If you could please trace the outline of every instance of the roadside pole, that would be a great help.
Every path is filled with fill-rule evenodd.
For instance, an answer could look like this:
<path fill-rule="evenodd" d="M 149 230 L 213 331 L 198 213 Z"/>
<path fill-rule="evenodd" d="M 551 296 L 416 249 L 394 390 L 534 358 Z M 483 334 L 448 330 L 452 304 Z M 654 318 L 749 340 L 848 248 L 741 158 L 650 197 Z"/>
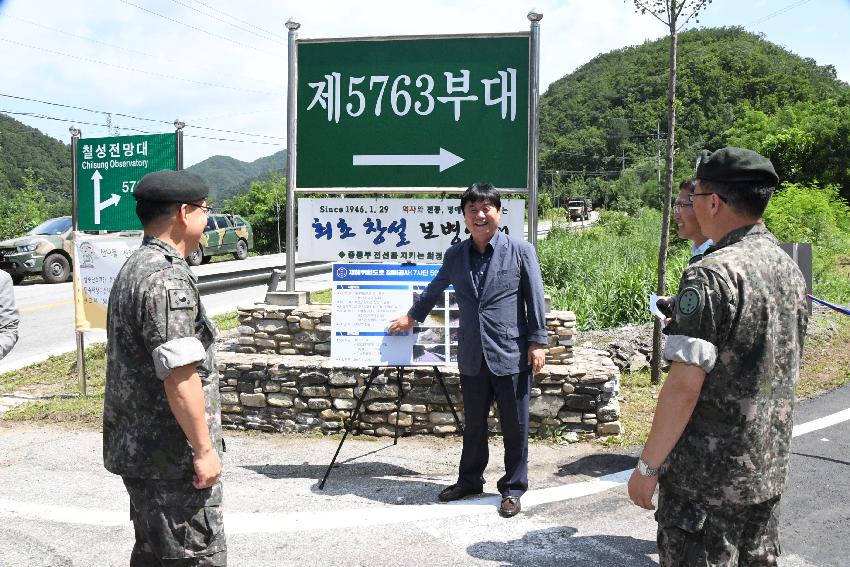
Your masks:
<path fill-rule="evenodd" d="M 175 134 L 176 138 L 175 146 L 176 150 L 176 170 L 183 170 L 183 129 L 186 124 L 178 119 L 175 119 L 174 124 L 176 130 Z"/>
<path fill-rule="evenodd" d="M 543 17 L 542 13 L 531 11 L 527 16 L 530 21 L 529 79 L 530 87 L 529 100 L 528 179 L 528 241 L 536 248 L 537 241 L 538 207 L 538 141 L 539 119 L 539 67 L 540 21 Z"/>
<path fill-rule="evenodd" d="M 296 47 L 297 31 L 301 24 L 290 19 L 285 24 L 288 31 L 288 73 L 287 96 L 287 184 L 286 213 L 286 292 L 295 292 L 295 252 L 296 244 L 295 219 L 296 211 L 295 207 L 296 171 L 296 140 L 297 92 L 297 54 Z"/>
<path fill-rule="evenodd" d="M 73 253 L 75 254 L 77 234 L 79 228 L 78 195 L 77 147 L 81 132 L 75 125 L 68 129 L 71 134 L 72 174 L 72 240 L 75 244 Z M 84 351 L 84 332 L 80 330 L 75 330 L 76 344 L 76 358 L 78 378 L 81 395 L 87 397 L 87 390 Z M 78 275 L 75 275 L 73 284 L 76 288 Z"/>

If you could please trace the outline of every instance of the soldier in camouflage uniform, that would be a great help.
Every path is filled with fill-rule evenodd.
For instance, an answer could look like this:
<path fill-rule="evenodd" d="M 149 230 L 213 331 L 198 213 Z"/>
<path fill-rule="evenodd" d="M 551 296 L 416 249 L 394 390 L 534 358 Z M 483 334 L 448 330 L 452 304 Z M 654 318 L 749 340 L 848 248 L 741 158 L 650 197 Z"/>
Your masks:
<path fill-rule="evenodd" d="M 221 454 L 223 450 L 220 416 L 219 378 L 214 360 L 215 325 L 207 318 L 194 279 L 183 257 L 196 248 L 206 223 L 208 186 L 200 177 L 184 171 L 162 171 L 146 175 L 135 187 L 136 210 L 146 232 L 142 245 L 126 262 L 113 285 L 109 299 L 107 323 L 108 339 L 103 428 L 104 466 L 111 472 L 121 475 L 130 498 L 130 513 L 137 539 L 129 562 L 133 566 L 226 566 L 226 549 L 222 518 Z"/>
<path fill-rule="evenodd" d="M 654 421 L 638 465 L 629 482 L 629 497 L 638 505 L 651 510 L 656 483 L 661 486 L 656 517 L 661 565 L 776 565 L 779 553 L 778 530 L 779 501 L 787 479 L 794 399 L 808 317 L 804 279 L 799 269 L 760 220 L 778 179 L 770 161 L 751 150 L 728 147 L 712 153 L 703 151 L 696 171 L 697 184 L 690 198 L 703 233 L 717 243 L 683 272 L 672 322 L 668 326 L 664 357 L 671 362 L 670 373 L 659 395 Z"/>

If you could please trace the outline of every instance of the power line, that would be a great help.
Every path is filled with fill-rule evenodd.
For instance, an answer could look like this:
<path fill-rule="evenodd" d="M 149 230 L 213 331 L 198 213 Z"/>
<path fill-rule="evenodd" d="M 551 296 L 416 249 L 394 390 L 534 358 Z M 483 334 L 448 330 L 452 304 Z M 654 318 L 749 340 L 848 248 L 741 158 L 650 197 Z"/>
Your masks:
<path fill-rule="evenodd" d="M 110 125 L 103 123 L 96 123 L 46 115 L 41 113 L 12 111 L 0 109 L 0 113 L 25 116 L 42 119 L 64 122 L 69 124 L 107 127 Z M 232 142 L 237 143 L 246 143 L 258 145 L 264 145 L 283 146 L 283 143 L 273 142 L 268 142 L 249 140 L 242 140 L 227 138 L 214 137 L 191 134 L 184 134 L 184 137 L 190 138 Z M 122 126 L 121 130 L 128 130 L 145 134 L 156 134 L 162 132 L 157 132 Z"/>
<path fill-rule="evenodd" d="M 279 108 L 266 108 L 257 110 L 241 112 L 233 112 L 221 114 L 209 115 L 201 115 L 199 116 L 191 114 L 185 117 L 188 120 L 213 120 L 223 118 L 227 118 L 260 114 L 268 114 L 275 113 L 279 115 L 281 111 Z M 196 124 L 195 127 L 199 127 Z"/>
<path fill-rule="evenodd" d="M 267 41 L 272 41 L 284 47 L 287 45 L 275 38 L 270 38 L 260 34 L 250 29 L 233 23 L 203 11 L 178 0 L 171 0 L 175 3 L 193 11 L 225 24 L 259 37 Z"/>
<path fill-rule="evenodd" d="M 744 27 L 749 27 L 763 22 L 782 14 L 811 1 L 812 0 L 799 0 L 771 13 L 764 17 L 749 23 Z"/>
<path fill-rule="evenodd" d="M 278 142 L 265 142 L 249 140 L 240 140 L 234 139 L 213 137 L 197 135 L 192 135 L 186 134 L 183 136 L 192 138 L 201 139 L 220 141 L 224 141 L 242 143 L 247 143 L 261 145 L 270 145 L 278 147 L 285 147 L 285 144 Z"/>
<path fill-rule="evenodd" d="M 4 16 L 19 21 L 29 25 L 93 43 L 105 46 L 116 50 L 138 55 L 167 62 L 173 64 L 180 65 L 181 62 L 165 57 L 112 44 L 93 38 L 80 35 L 56 28 L 35 22 L 9 14 Z M 244 81 L 246 80 L 257 83 L 263 83 L 272 86 L 277 86 L 276 84 L 263 80 L 245 77 L 230 76 L 232 78 Z M 204 67 L 209 70 L 215 70 L 218 74 L 221 69 L 209 67 Z M 198 67 L 193 64 L 193 67 Z M 221 77 L 228 77 L 224 75 Z"/>
<path fill-rule="evenodd" d="M 13 95 L 4 93 L 0 93 L 0 96 L 14 99 L 21 100 L 72 109 L 81 110 L 94 113 L 103 114 L 110 114 L 117 116 L 138 120 L 169 124 L 171 125 L 172 121 L 154 119 L 113 112 L 104 111 L 77 106 L 59 103 L 36 99 Z"/>
<path fill-rule="evenodd" d="M 0 113 L 11 115 L 30 116 L 28 117 L 57 121 L 81 125 L 105 127 L 105 128 L 110 126 L 104 123 L 97 123 L 51 116 L 39 113 L 31 112 L 22 112 L 0 109 Z M 122 127 L 122 129 L 147 134 L 158 133 L 130 127 Z"/>
<path fill-rule="evenodd" d="M 221 39 L 242 47 L 271 55 L 280 58 L 285 58 L 286 56 L 282 54 L 273 52 L 252 46 L 232 39 L 186 23 L 171 17 L 159 13 L 125 0 L 119 0 L 120 2 L 161 18 L 216 38 Z"/>
<path fill-rule="evenodd" d="M 72 109 L 101 114 L 157 123 L 172 124 L 172 121 L 142 117 L 126 114 L 106 111 L 71 105 L 24 97 L 0 93 L 0 97 L 4 97 L 31 102 Z M 284 137 L 242 132 L 197 125 L 187 124 L 186 127 L 195 128 L 210 131 L 234 134 L 245 136 L 271 139 L 278 140 L 285 140 Z"/>
<path fill-rule="evenodd" d="M 195 3 L 205 7 L 215 12 L 232 19 L 236 21 L 247 25 L 252 28 L 256 29 L 268 35 L 273 39 L 279 37 L 277 34 L 247 21 L 243 20 L 207 4 L 199 0 L 193 0 Z"/>
<path fill-rule="evenodd" d="M 0 37 L 0 41 L 15 45 L 63 56 L 69 58 L 132 72 L 191 83 L 203 86 L 219 88 L 248 93 L 268 95 L 278 95 L 281 93 L 266 91 L 260 91 L 194 80 L 176 76 L 147 71 L 88 58 L 76 56 L 71 54 L 45 48 L 30 45 Z"/>

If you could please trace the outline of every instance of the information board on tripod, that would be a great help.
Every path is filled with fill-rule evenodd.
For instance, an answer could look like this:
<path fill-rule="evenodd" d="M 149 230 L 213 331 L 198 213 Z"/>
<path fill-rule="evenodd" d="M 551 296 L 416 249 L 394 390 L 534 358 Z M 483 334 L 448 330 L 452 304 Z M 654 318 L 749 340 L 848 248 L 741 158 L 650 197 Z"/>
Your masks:
<path fill-rule="evenodd" d="M 396 381 L 399 395 L 396 401 L 396 426 L 395 445 L 399 435 L 398 418 L 404 392 L 402 378 L 404 366 L 430 366 L 454 417 L 458 430 L 462 432 L 462 426 L 438 366 L 456 364 L 459 312 L 452 287 L 447 288 L 442 299 L 428 315 L 425 320 L 406 335 L 390 335 L 387 328 L 391 320 L 408 311 L 418 297 L 440 270 L 440 265 L 338 263 L 333 266 L 332 300 L 334 316 L 332 320 L 331 357 L 333 366 L 371 366 L 372 370 L 345 425 L 344 432 L 336 451 L 319 484 L 319 489 L 323 489 L 340 451 L 360 412 L 373 382 L 383 367 L 395 367 Z"/>
<path fill-rule="evenodd" d="M 420 294 L 439 271 L 440 265 L 370 264 L 336 263 L 333 267 L 333 311 L 331 347 L 331 355 L 333 366 L 426 366 L 455 365 L 457 358 L 457 337 L 459 322 L 459 313 L 452 286 L 445 290 L 443 298 L 428 315 L 424 322 L 418 323 L 409 335 L 389 335 L 386 328 L 391 320 L 408 311 Z"/>

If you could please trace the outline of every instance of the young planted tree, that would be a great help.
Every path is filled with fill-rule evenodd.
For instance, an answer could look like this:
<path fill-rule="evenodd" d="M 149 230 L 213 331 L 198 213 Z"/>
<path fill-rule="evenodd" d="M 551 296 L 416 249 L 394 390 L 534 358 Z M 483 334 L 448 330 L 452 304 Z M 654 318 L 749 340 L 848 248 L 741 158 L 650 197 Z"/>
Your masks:
<path fill-rule="evenodd" d="M 667 140 L 663 197 L 662 231 L 658 257 L 657 290 L 658 295 L 664 295 L 666 291 L 667 251 L 669 243 L 671 200 L 673 188 L 673 166 L 675 147 L 676 109 L 677 47 L 678 32 L 692 19 L 696 20 L 700 11 L 710 4 L 711 0 L 633 0 L 636 11 L 653 16 L 667 27 L 670 40 L 669 51 L 669 68 L 667 102 Z M 651 370 L 651 382 L 657 385 L 660 381 L 661 337 L 661 321 L 655 317 L 653 337 L 653 350 Z"/>

